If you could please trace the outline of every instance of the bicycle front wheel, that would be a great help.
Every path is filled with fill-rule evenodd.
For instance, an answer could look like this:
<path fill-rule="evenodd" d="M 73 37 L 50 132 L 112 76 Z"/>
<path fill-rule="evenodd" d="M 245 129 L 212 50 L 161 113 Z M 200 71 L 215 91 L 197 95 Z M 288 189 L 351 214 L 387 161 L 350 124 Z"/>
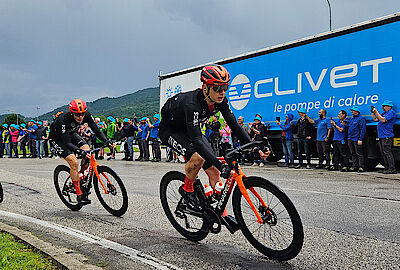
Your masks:
<path fill-rule="evenodd" d="M 243 196 L 238 186 L 235 189 L 233 195 L 233 208 L 235 216 L 245 237 L 258 251 L 270 258 L 281 261 L 285 261 L 294 258 L 299 253 L 302 248 L 304 236 L 302 223 L 299 215 L 295 207 L 289 198 L 277 186 L 265 179 L 258 177 L 249 177 L 243 179 L 246 188 L 251 200 L 261 216 L 263 223 L 259 225 L 255 214 L 246 200 Z M 266 204 L 263 206 L 262 201 Z"/>
<path fill-rule="evenodd" d="M 178 191 L 179 187 L 184 183 L 185 176 L 182 172 L 172 171 L 165 174 L 161 180 L 160 189 L 160 197 L 162 206 L 168 219 L 176 230 L 184 237 L 192 241 L 201 241 L 208 235 L 209 231 L 203 218 L 191 214 L 186 210 L 186 206 L 182 203 L 182 198 Z"/>
<path fill-rule="evenodd" d="M 1 183 L 0 184 L 0 204 L 3 200 L 3 189 Z"/>
<path fill-rule="evenodd" d="M 105 209 L 111 214 L 115 216 L 121 216 L 125 214 L 127 210 L 128 206 L 128 199 L 127 192 L 122 181 L 116 173 L 110 168 L 106 166 L 100 166 L 97 168 L 102 183 L 103 185 L 100 184 L 100 181 L 94 173 L 93 185 L 97 196 L 100 202 Z"/>
<path fill-rule="evenodd" d="M 74 186 L 70 177 L 70 168 L 64 165 L 58 165 L 54 171 L 54 184 L 58 195 L 63 203 L 70 209 L 74 211 L 81 210 L 82 206 L 77 200 L 76 191 Z"/>

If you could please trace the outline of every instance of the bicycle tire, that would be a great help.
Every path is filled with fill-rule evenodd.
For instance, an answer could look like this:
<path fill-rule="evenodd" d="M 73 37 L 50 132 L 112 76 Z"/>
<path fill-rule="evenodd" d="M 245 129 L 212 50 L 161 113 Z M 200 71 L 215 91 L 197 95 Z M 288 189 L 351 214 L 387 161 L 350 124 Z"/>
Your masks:
<path fill-rule="evenodd" d="M 303 245 L 304 235 L 301 219 L 295 207 L 286 194 L 281 191 L 278 187 L 266 179 L 259 177 L 249 177 L 244 179 L 244 184 L 253 203 L 263 218 L 264 224 L 258 224 L 256 216 L 244 198 L 238 186 L 235 188 L 232 199 L 234 213 L 243 234 L 250 243 L 260 252 L 269 258 L 281 261 L 286 261 L 296 257 L 301 250 Z M 269 208 L 262 207 L 257 198 L 248 188 L 254 188 L 265 202 Z M 285 240 L 286 235 L 289 241 L 286 245 L 282 245 L 282 240 Z M 264 237 L 264 241 L 260 240 L 260 232 Z M 286 227 L 291 224 L 291 228 Z"/>
<path fill-rule="evenodd" d="M 188 223 L 192 222 L 192 226 L 194 224 L 195 228 L 186 228 L 186 226 L 182 226 L 179 222 L 184 220 L 176 216 L 175 211 L 180 200 L 181 200 L 181 196 L 178 192 L 178 188 L 184 183 L 185 177 L 183 173 L 175 171 L 170 171 L 164 175 L 161 181 L 160 186 L 160 198 L 163 209 L 168 219 L 174 228 L 183 236 L 189 240 L 194 241 L 201 241 L 208 235 L 209 231 L 205 222 L 203 218 L 196 217 L 191 215 L 185 215 L 189 219 Z"/>
<path fill-rule="evenodd" d="M 128 197 L 126 189 L 122 181 L 115 171 L 110 168 L 106 166 L 99 166 L 97 168 L 99 175 L 106 174 L 112 185 L 110 185 L 105 177 L 102 177 L 102 181 L 106 188 L 108 193 L 106 194 L 102 186 L 100 185 L 96 175 L 94 173 L 93 180 L 93 185 L 97 196 L 100 202 L 105 209 L 111 214 L 119 217 L 125 214 L 128 208 Z M 119 202 L 115 208 L 115 204 L 112 202 Z"/>
<path fill-rule="evenodd" d="M 0 182 L 0 203 L 2 203 L 4 196 L 2 184 Z"/>
<path fill-rule="evenodd" d="M 76 201 L 76 193 L 75 188 L 72 183 L 70 176 L 70 168 L 65 165 L 59 165 L 55 168 L 53 176 L 55 188 L 57 193 L 61 200 L 67 207 L 73 211 L 77 211 L 81 209 L 82 205 Z M 71 197 L 72 194 L 72 199 Z"/>

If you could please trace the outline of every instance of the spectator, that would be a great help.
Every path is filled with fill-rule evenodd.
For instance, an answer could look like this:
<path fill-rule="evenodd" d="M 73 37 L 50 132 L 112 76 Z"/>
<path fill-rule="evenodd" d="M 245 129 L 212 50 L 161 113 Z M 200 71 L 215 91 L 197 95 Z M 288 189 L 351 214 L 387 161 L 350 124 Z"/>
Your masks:
<path fill-rule="evenodd" d="M 265 125 L 261 122 L 262 119 L 260 115 L 257 114 L 255 118 L 254 117 L 254 122 L 250 127 L 249 129 L 250 133 L 250 138 L 254 141 L 262 141 L 263 137 L 266 136 L 266 129 Z M 260 157 L 257 151 L 254 155 L 254 162 L 251 166 L 258 166 L 263 167 L 264 165 L 264 160 L 260 158 Z"/>
<path fill-rule="evenodd" d="M 315 168 L 320 169 L 324 168 L 323 166 L 323 161 L 326 160 L 326 163 L 325 168 L 329 170 L 330 164 L 330 149 L 329 144 L 328 142 L 331 131 L 331 126 L 330 122 L 326 117 L 326 111 L 325 109 L 321 109 L 320 111 L 319 109 L 319 119 L 316 120 L 312 120 L 307 114 L 306 116 L 308 121 L 313 124 L 317 124 L 317 149 L 319 160 L 319 164 Z"/>
<path fill-rule="evenodd" d="M 292 149 L 293 135 L 293 125 L 292 127 L 293 114 L 289 113 L 285 115 L 286 119 L 284 124 L 281 124 L 278 119 L 276 122 L 278 126 L 282 129 L 282 134 L 281 139 L 282 137 L 282 146 L 285 157 L 285 162 L 284 166 L 288 166 L 290 168 L 294 168 L 294 158 Z"/>
<path fill-rule="evenodd" d="M 385 174 L 398 174 L 395 168 L 395 164 L 393 154 L 391 150 L 393 144 L 393 140 L 394 134 L 393 126 L 396 120 L 396 112 L 392 109 L 393 107 L 392 101 L 388 100 L 385 100 L 382 105 L 383 112 L 381 115 L 376 108 L 372 108 L 372 117 L 374 121 L 378 122 L 377 129 L 379 141 L 379 148 L 384 160 L 384 165 L 385 169 L 381 172 Z"/>
<path fill-rule="evenodd" d="M 10 153 L 11 153 L 10 157 L 18 158 L 18 150 L 17 146 L 18 142 L 17 142 L 19 134 L 19 127 L 14 124 L 11 124 L 10 127 L 11 145 Z M 14 151 L 14 156 L 12 155 L 12 151 Z"/>
<path fill-rule="evenodd" d="M 89 128 L 88 123 L 83 123 L 83 124 L 79 130 L 78 133 L 90 146 L 92 140 L 92 136 L 94 135 L 93 131 Z"/>
<path fill-rule="evenodd" d="M 49 157 L 49 145 L 48 138 L 49 140 L 49 135 L 50 129 L 49 131 L 48 121 L 46 120 L 44 121 L 43 122 L 43 126 L 45 127 L 44 138 L 45 138 L 43 142 L 44 156 L 45 158 Z"/>
<path fill-rule="evenodd" d="M 238 121 L 239 126 L 243 128 L 246 133 L 249 133 L 248 125 L 244 124 L 244 118 L 241 116 L 239 116 L 237 121 Z M 241 146 L 241 143 L 239 139 L 235 136 L 233 138 L 233 145 L 235 148 Z M 242 155 L 239 161 L 241 165 L 244 165 L 245 160 L 246 156 L 247 155 L 243 154 Z"/>
<path fill-rule="evenodd" d="M 226 153 L 228 149 L 232 148 L 232 139 L 231 134 L 232 132 L 230 128 L 227 124 L 225 120 L 224 119 L 224 124 L 221 128 L 220 130 L 221 142 L 221 156 L 224 156 Z"/>
<path fill-rule="evenodd" d="M 143 123 L 142 128 L 142 132 L 141 141 L 143 152 L 143 157 L 141 161 L 149 161 L 149 156 L 150 158 L 149 151 L 149 141 L 150 129 L 148 123 L 149 119 L 145 117 L 144 117 L 141 119 Z"/>
<path fill-rule="evenodd" d="M 26 128 L 26 124 L 22 123 L 20 126 L 20 131 L 18 141 L 20 144 L 20 150 L 21 150 L 23 155 L 22 158 L 26 158 L 27 157 L 26 155 L 27 137 Z"/>
<path fill-rule="evenodd" d="M 311 163 L 310 144 L 312 136 L 313 130 L 313 125 L 307 120 L 306 115 L 306 110 L 302 108 L 297 111 L 300 117 L 301 118 L 297 121 L 297 125 L 298 147 L 298 151 L 299 163 L 295 168 L 297 169 L 302 168 L 303 164 L 303 154 L 307 155 L 306 156 L 307 163 L 306 167 L 307 169 L 311 169 Z"/>
<path fill-rule="evenodd" d="M 139 149 L 139 157 L 136 159 L 134 160 L 138 161 L 142 161 L 144 156 L 144 151 L 142 147 L 142 137 L 144 125 L 144 120 L 146 119 L 144 116 L 143 118 L 139 120 L 138 125 L 139 125 L 138 129 L 137 138 L 137 142 Z M 134 116 L 135 118 L 133 119 L 136 119 L 136 117 Z"/>
<path fill-rule="evenodd" d="M 105 159 L 104 158 L 104 149 L 103 147 L 100 151 L 96 151 L 95 154 L 96 159 L 101 160 Z M 105 144 L 96 136 L 95 135 L 94 144 L 94 148 L 99 148 Z M 98 124 L 99 129 L 102 133 L 106 135 L 106 130 L 104 126 L 104 123 L 100 121 Z"/>
<path fill-rule="evenodd" d="M 4 150 L 6 151 L 6 155 L 9 155 L 10 150 L 9 147 L 9 131 L 8 126 L 7 124 L 3 124 L 2 127 L 3 128 L 2 135 L 2 146 L 3 144 L 2 151 L 2 158 L 4 154 Z"/>
<path fill-rule="evenodd" d="M 339 162 L 341 166 L 340 171 L 344 172 L 348 170 L 348 148 L 346 124 L 347 111 L 341 110 L 338 115 L 339 119 L 336 122 L 332 120 L 330 122 L 334 129 L 333 146 L 333 164 L 330 168 L 330 170 L 335 171 L 339 170 Z"/>
<path fill-rule="evenodd" d="M 108 124 L 106 134 L 107 138 L 113 141 L 115 141 L 115 137 L 117 130 L 116 123 L 115 125 L 116 120 L 111 116 L 108 116 L 107 119 L 109 123 Z M 115 147 L 112 147 L 112 149 L 110 149 L 111 153 L 110 157 L 106 160 L 115 160 Z"/>
<path fill-rule="evenodd" d="M 37 123 L 38 125 L 36 130 L 37 142 L 36 144 L 37 148 L 37 154 L 40 160 L 44 155 L 44 146 L 43 146 L 45 138 L 46 138 L 46 129 L 41 121 L 38 121 Z"/>
<path fill-rule="evenodd" d="M 36 158 L 37 156 L 37 145 L 36 147 L 37 142 L 37 138 L 36 129 L 38 128 L 36 124 L 36 121 L 32 119 L 31 118 L 28 122 L 28 130 L 27 128 L 28 136 L 28 147 L 30 151 L 30 157 L 32 158 Z"/>
<path fill-rule="evenodd" d="M 135 133 L 138 129 L 135 125 L 134 127 L 132 120 L 125 118 L 123 121 L 123 125 L 121 129 L 121 137 L 123 141 L 124 139 L 126 143 L 125 146 L 125 156 L 122 160 L 133 161 L 133 154 L 134 156 L 133 148 L 133 144 Z"/>
<path fill-rule="evenodd" d="M 216 115 L 214 115 L 212 121 L 210 125 L 210 128 L 212 132 L 210 136 L 210 142 L 213 150 L 217 156 L 220 156 L 219 145 L 220 137 L 220 133 L 219 131 L 221 127 L 221 123 L 218 120 L 218 116 Z"/>
<path fill-rule="evenodd" d="M 356 106 L 352 106 L 351 111 L 353 118 L 349 119 L 348 128 L 348 143 L 350 151 L 352 158 L 352 167 L 348 168 L 350 172 L 357 171 L 360 173 L 364 171 L 364 152 L 362 142 L 366 132 L 366 122 L 365 117 L 361 116 L 360 109 Z"/>
<path fill-rule="evenodd" d="M 151 122 L 149 120 L 148 123 L 150 130 L 150 139 L 152 142 L 152 151 L 153 157 L 152 161 L 154 162 L 158 162 L 161 161 L 161 151 L 159 133 L 160 116 L 159 114 L 155 114 L 153 118 L 154 118 L 154 124 L 151 124 Z"/>

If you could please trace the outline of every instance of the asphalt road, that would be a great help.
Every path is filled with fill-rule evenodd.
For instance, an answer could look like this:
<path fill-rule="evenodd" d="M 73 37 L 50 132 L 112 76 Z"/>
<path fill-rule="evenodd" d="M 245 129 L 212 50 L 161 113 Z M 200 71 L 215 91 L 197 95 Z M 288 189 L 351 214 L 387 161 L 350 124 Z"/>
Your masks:
<path fill-rule="evenodd" d="M 24 215 L 88 233 L 93 236 L 107 239 L 140 252 L 156 259 L 182 269 L 400 269 L 400 175 L 382 175 L 375 172 L 362 174 L 333 172 L 318 170 L 299 170 L 283 168 L 272 165 L 261 168 L 244 166 L 244 172 L 248 175 L 262 176 L 272 181 L 288 194 L 299 212 L 305 229 L 305 241 L 302 251 L 296 258 L 284 263 L 276 262 L 264 257 L 249 244 L 240 231 L 232 235 L 224 228 L 220 234 L 215 235 L 211 234 L 204 240 L 198 243 L 187 241 L 176 232 L 164 215 L 159 198 L 159 185 L 161 177 L 170 170 L 183 171 L 185 165 L 165 162 L 156 163 L 146 162 L 105 161 L 101 162 L 113 168 L 123 180 L 129 194 L 129 207 L 127 213 L 121 218 L 110 216 L 92 194 L 92 204 L 77 212 L 70 211 L 60 202 L 53 185 L 53 171 L 56 166 L 65 162 L 59 159 L 0 159 L 0 178 L 5 194 L 4 202 L 0 204 L 0 210 Z M 144 262 L 64 232 L 29 221 L 7 216 L 0 213 L 0 221 L 31 231 L 37 236 L 58 246 L 74 250 L 72 255 L 107 269 L 148 269 L 152 267 Z"/>

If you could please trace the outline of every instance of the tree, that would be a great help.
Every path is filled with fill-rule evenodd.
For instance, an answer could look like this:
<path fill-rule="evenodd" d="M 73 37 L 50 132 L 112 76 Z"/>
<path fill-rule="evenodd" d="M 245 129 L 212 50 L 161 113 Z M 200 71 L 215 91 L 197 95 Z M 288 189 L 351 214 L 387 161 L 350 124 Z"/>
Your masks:
<path fill-rule="evenodd" d="M 5 119 L 4 123 L 8 125 L 15 124 L 17 124 L 18 123 L 19 125 L 23 123 L 25 123 L 25 122 L 24 118 L 21 118 L 19 114 L 18 117 L 18 122 L 17 120 L 17 114 L 11 114 L 9 115 L 5 118 Z"/>

